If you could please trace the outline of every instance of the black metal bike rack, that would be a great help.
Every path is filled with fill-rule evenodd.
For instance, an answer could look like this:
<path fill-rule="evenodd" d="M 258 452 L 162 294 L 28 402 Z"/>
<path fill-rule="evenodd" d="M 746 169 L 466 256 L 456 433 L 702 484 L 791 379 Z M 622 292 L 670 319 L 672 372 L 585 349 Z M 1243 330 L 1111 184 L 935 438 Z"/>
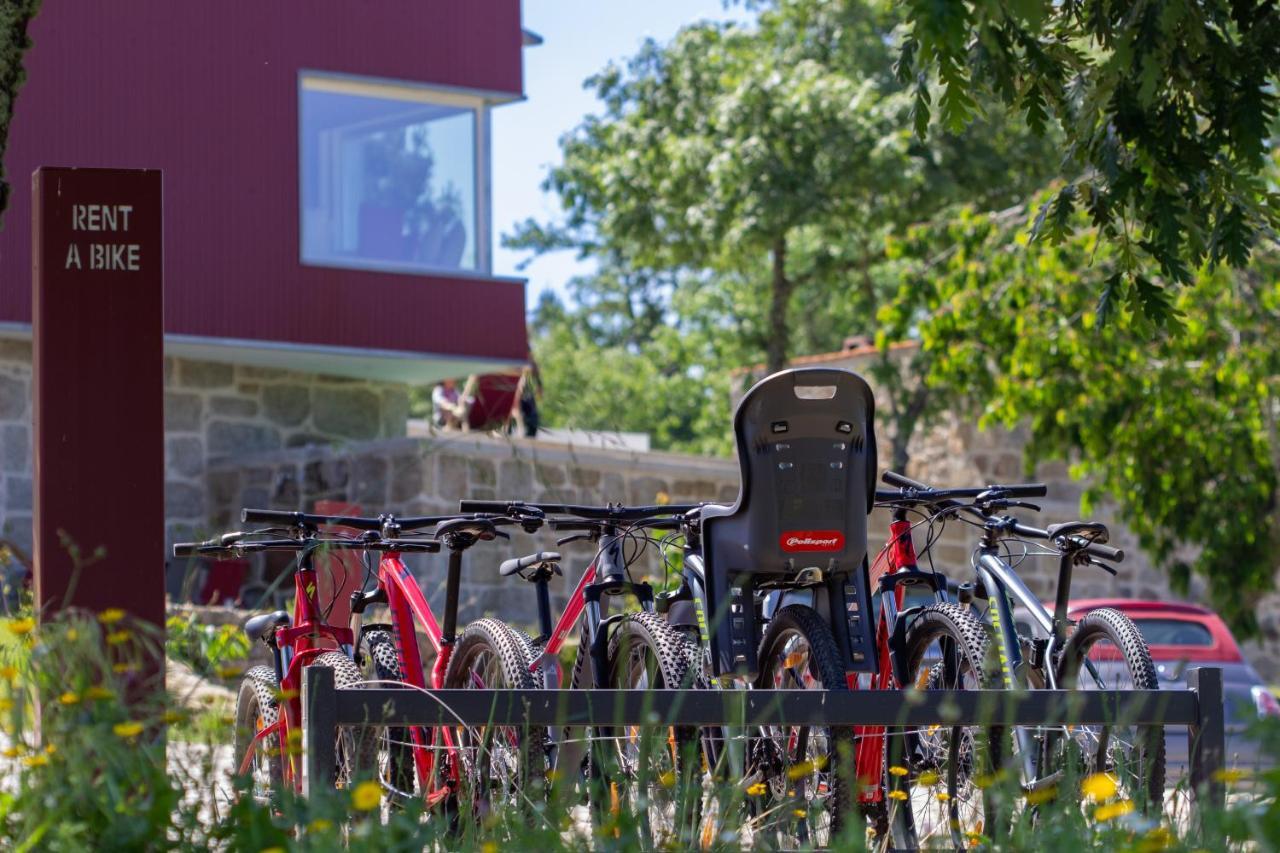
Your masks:
<path fill-rule="evenodd" d="M 744 690 L 418 690 L 374 688 L 337 690 L 330 667 L 305 667 L 302 679 L 304 794 L 335 785 L 335 739 L 338 726 L 455 726 L 459 725 L 580 726 L 832 725 L 847 726 L 998 725 L 1159 725 L 1188 727 L 1191 791 L 1195 804 L 1221 808 L 1226 802 L 1221 773 L 1226 761 L 1222 669 L 1200 668 L 1187 672 L 1188 690 L 870 691 Z"/>

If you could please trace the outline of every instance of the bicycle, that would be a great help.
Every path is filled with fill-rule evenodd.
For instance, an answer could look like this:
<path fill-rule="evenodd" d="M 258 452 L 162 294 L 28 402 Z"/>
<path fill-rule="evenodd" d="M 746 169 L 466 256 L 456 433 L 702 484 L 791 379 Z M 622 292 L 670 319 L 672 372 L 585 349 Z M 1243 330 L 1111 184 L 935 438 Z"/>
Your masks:
<path fill-rule="evenodd" d="M 671 517 L 697 508 L 693 505 L 625 507 L 463 500 L 460 511 L 571 516 L 546 519 L 551 530 L 570 533 L 558 545 L 587 540 L 596 546 L 595 557 L 578 581 L 558 621 L 551 620 L 549 580 L 560 573 L 558 552 L 543 552 L 503 562 L 500 575 L 520 577 L 534 584 L 538 605 L 538 637 L 522 637 L 530 672 L 536 675 L 538 688 L 558 689 L 564 681 L 558 655 L 575 627 L 580 629 L 580 640 L 569 682 L 570 689 L 670 689 L 694 686 L 692 670 L 696 655 L 685 636 L 675 631 L 655 609 L 652 585 L 632 579 L 629 568 L 639 554 L 625 552 L 628 542 L 640 542 L 648 528 L 669 526 Z M 598 726 L 588 734 L 589 754 L 579 763 L 571 731 L 548 730 L 545 745 L 547 771 L 578 766 L 584 770 L 592 818 L 598 826 L 605 826 L 625 802 L 639 818 L 640 843 L 646 848 L 690 841 L 698 821 L 701 791 L 698 781 L 698 730 L 691 727 L 670 727 L 666 749 L 648 750 L 638 727 L 626 727 L 620 734 L 614 727 Z M 608 614 L 610 600 L 633 596 L 640 609 Z"/>
<path fill-rule="evenodd" d="M 235 754 L 238 758 L 237 774 L 251 778 L 251 795 L 261 802 L 272 802 L 278 792 L 289 788 L 300 792 L 302 783 L 300 687 L 303 667 L 314 665 L 332 667 L 338 687 L 345 689 L 358 688 L 364 678 L 352 660 L 353 636 L 349 628 L 327 623 L 327 612 L 316 599 L 317 578 L 313 556 L 320 550 L 377 550 L 391 547 L 386 541 L 357 541 L 319 538 L 319 525 L 332 523 L 359 526 L 363 519 L 309 516 L 293 513 L 271 515 L 273 520 L 287 514 L 287 526 L 251 532 L 234 532 L 206 542 L 174 544 L 175 558 L 229 554 L 239 556 L 269 551 L 298 553 L 294 574 L 295 601 L 292 615 L 282 609 L 248 619 L 243 628 L 253 642 L 263 642 L 271 652 L 273 666 L 252 666 L 242 676 L 237 696 Z M 337 777 L 339 787 L 347 787 L 373 764 L 372 741 L 359 730 L 344 728 L 337 733 Z M 408 551 L 427 553 L 439 550 L 439 543 L 429 540 L 401 541 L 394 545 Z"/>
<path fill-rule="evenodd" d="M 983 529 L 974 556 L 975 583 L 959 586 L 958 604 L 977 610 L 979 598 L 988 601 L 983 612 L 990 625 L 999 661 L 990 663 L 989 677 L 1002 689 L 1158 689 L 1158 683 L 1147 645 L 1131 620 L 1120 611 L 1104 608 L 1087 613 L 1072 626 L 1066 617 L 1074 568 L 1094 564 L 1115 575 L 1115 570 L 1103 562 L 1120 562 L 1124 551 L 1106 545 L 1108 530 L 1102 523 L 1075 521 L 1035 529 L 1000 511 L 1017 506 L 1039 509 L 1004 496 L 982 494 L 969 504 L 947 499 L 945 492 L 896 474 L 886 473 L 884 479 L 915 499 L 934 504 L 931 522 L 967 514 Z M 1164 738 L 1162 726 L 1117 726 L 1015 727 L 1012 734 L 997 726 L 975 735 L 989 744 L 991 767 L 1002 768 L 1005 751 L 1009 751 L 1022 792 L 1036 799 L 1051 797 L 1065 778 L 1103 772 L 1113 777 L 1119 797 L 1132 801 L 1144 812 L 1158 814 L 1162 807 L 1165 781 Z M 1054 608 L 1051 614 L 1022 581 L 1004 551 L 1009 541 L 1048 541 L 1059 562 Z M 970 830 L 980 825 L 989 835 L 999 835 L 1007 821 L 994 795 L 970 788 Z M 1106 683 L 1090 659 L 1091 651 L 1109 643 L 1126 666 L 1116 671 L 1117 680 L 1127 675 L 1128 684 Z M 1014 601 L 1045 636 L 1020 636 L 1013 612 Z M 918 772 L 903 781 L 908 786 L 920 781 Z M 966 768 L 954 766 L 954 758 L 948 773 L 957 774 Z M 913 806 L 922 798 L 911 796 Z"/>

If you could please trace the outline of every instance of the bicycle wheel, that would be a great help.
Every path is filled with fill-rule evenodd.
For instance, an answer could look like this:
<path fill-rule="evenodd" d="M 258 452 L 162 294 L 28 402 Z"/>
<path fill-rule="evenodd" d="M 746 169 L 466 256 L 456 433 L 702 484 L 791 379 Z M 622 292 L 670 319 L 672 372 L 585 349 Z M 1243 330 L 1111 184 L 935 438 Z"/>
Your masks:
<path fill-rule="evenodd" d="M 247 670 L 242 677 L 237 700 L 234 761 L 241 762 L 252 746 L 254 755 L 248 771 L 251 783 L 251 795 L 260 803 L 269 803 L 283 788 L 283 772 L 280 733 L 274 733 L 254 742 L 258 734 L 279 721 L 278 686 L 274 670 L 265 666 L 256 666 Z"/>
<path fill-rule="evenodd" d="M 699 734 L 697 727 L 670 727 L 660 730 L 629 726 L 618 728 L 598 727 L 594 733 L 592 755 L 599 758 L 598 784 L 592 791 L 595 818 L 601 827 L 614 823 L 617 811 L 635 816 L 641 850 L 686 846 L 696 837 L 701 809 L 701 767 Z M 686 637 L 671 627 L 659 613 L 637 611 L 624 617 L 614 630 L 609 646 L 607 686 L 614 689 L 633 690 L 693 689 L 696 675 L 690 668 L 691 655 Z M 660 717 L 664 709 L 654 709 Z"/>
<path fill-rule="evenodd" d="M 375 730 L 362 727 L 340 727 L 337 731 L 335 780 L 337 788 L 348 788 L 361 779 L 374 777 L 377 767 L 378 736 Z M 318 655 L 310 665 L 330 667 L 334 670 L 335 685 L 338 690 L 362 689 L 364 679 L 359 669 L 351 659 L 340 651 L 329 651 Z"/>
<path fill-rule="evenodd" d="M 854 800 L 854 735 L 852 727 L 761 727 L 760 734 L 749 743 L 747 775 L 753 833 L 773 840 L 772 845 L 783 849 L 829 847 L 849 822 Z M 848 690 L 844 662 L 830 629 L 815 610 L 803 605 L 788 605 L 775 612 L 764 635 L 759 656 L 760 670 L 756 689 L 805 689 Z"/>
<path fill-rule="evenodd" d="M 1001 762 L 1001 731 L 976 727 L 933 725 L 924 728 L 890 733 L 883 784 L 889 804 L 889 829 L 894 847 L 939 847 L 960 850 L 990 831 L 997 820 L 994 798 L 983 791 Z M 921 690 L 972 690 L 998 687 L 998 668 L 987 664 L 990 636 L 987 626 L 966 609 L 953 603 L 927 606 L 913 618 L 904 639 L 906 682 Z"/>
<path fill-rule="evenodd" d="M 1078 623 L 1063 649 L 1056 673 L 1061 689 L 1158 689 L 1159 684 L 1148 646 L 1133 621 L 1123 612 L 1110 608 L 1089 611 Z M 1063 761 L 1076 760 L 1078 769 L 1084 774 L 1103 773 L 1111 775 L 1117 784 L 1116 798 L 1131 801 L 1146 814 L 1158 816 L 1162 810 L 1166 777 L 1164 729 L 1158 725 L 1137 726 L 1118 723 L 1113 726 L 1074 726 L 1060 743 L 1072 751 L 1059 757 Z M 1094 664 L 1096 676 L 1085 665 L 1086 658 Z"/>
<path fill-rule="evenodd" d="M 460 805 L 468 806 L 476 820 L 510 806 L 524 808 L 540 798 L 540 791 L 530 789 L 541 786 L 545 777 L 545 759 L 542 736 L 519 727 L 467 726 L 454 729 L 455 756 L 458 764 L 460 788 L 456 795 Z M 444 687 L 458 689 L 537 689 L 523 646 L 515 631 L 498 620 L 486 618 L 470 624 L 458 638 L 445 672 Z"/>
<path fill-rule="evenodd" d="M 404 727 L 383 727 L 376 730 L 376 765 L 379 779 L 391 805 L 401 805 L 418 794 L 411 729 Z M 376 682 L 391 682 L 377 685 L 383 688 L 393 688 L 404 681 L 394 638 L 389 629 L 368 627 L 362 634 L 358 648 L 364 680 Z"/>

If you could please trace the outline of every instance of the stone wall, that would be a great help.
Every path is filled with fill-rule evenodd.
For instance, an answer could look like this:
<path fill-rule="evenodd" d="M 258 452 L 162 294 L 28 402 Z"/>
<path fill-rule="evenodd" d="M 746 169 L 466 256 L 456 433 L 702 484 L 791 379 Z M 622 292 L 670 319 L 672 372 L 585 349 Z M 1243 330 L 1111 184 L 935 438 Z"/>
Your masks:
<path fill-rule="evenodd" d="M 208 463 L 232 455 L 309 445 L 322 445 L 404 435 L 409 406 L 408 386 L 168 357 L 164 364 L 166 448 L 166 520 L 170 542 L 203 527 L 207 517 L 205 472 Z M 0 338 L 0 532 L 25 550 L 30 550 L 32 514 L 31 341 Z"/>
<path fill-rule="evenodd" d="M 251 454 L 209 463 L 209 530 L 222 531 L 238 527 L 239 510 L 246 506 L 294 510 L 311 508 L 318 499 L 334 499 L 358 504 L 365 513 L 442 514 L 457 512 L 459 499 L 521 499 L 546 502 L 598 504 L 616 500 L 634 505 L 735 499 L 738 489 L 737 465 L 732 461 L 663 453 L 638 453 L 458 433 L 427 439 L 404 439 L 367 442 L 331 449 L 313 448 Z M 541 549 L 562 551 L 564 576 L 553 585 L 553 607 L 560 608 L 595 554 L 590 543 L 574 543 L 557 549 L 554 533 L 547 531 L 534 536 L 512 531 L 510 540 L 479 544 L 465 554 L 464 581 L 461 617 L 465 622 L 489 613 L 528 626 L 535 616 L 533 593 L 517 579 L 502 579 L 496 571 L 501 560 Z M 434 605 L 440 605 L 446 557 L 440 554 L 405 557 Z M 635 568 L 639 574 L 660 575 L 662 570 L 656 549 L 651 549 Z"/>

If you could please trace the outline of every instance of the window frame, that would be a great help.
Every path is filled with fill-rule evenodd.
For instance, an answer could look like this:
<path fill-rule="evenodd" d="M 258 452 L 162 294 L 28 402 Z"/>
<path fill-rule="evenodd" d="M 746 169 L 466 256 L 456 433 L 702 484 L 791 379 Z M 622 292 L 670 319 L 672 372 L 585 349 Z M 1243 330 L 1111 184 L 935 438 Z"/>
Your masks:
<path fill-rule="evenodd" d="M 492 278 L 492 237 L 490 111 L 494 100 L 483 91 L 445 85 L 301 68 L 297 75 L 295 108 L 297 156 L 296 184 L 297 216 L 297 256 L 300 266 L 460 278 Z M 473 116 L 474 137 L 472 141 L 475 245 L 475 268 L 451 268 L 365 259 L 318 259 L 305 257 L 304 236 L 306 209 L 303 194 L 304 178 L 303 97 L 308 89 L 316 91 L 386 98 L 388 89 L 410 95 L 406 100 L 470 109 Z"/>

